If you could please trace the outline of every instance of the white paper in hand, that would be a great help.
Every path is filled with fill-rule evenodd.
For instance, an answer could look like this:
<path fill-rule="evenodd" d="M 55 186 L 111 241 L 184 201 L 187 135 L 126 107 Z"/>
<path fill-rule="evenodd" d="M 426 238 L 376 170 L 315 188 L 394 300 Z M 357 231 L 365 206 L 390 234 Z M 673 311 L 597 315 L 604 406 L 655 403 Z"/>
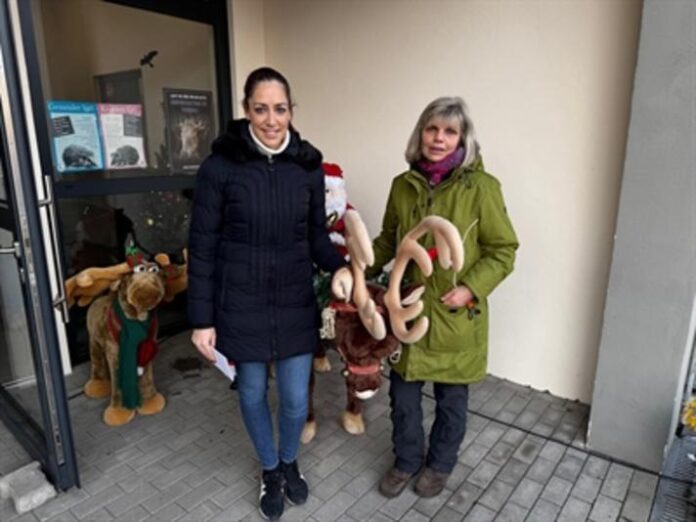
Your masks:
<path fill-rule="evenodd" d="M 234 382 L 236 378 L 236 369 L 234 365 L 229 363 L 225 355 L 214 349 L 215 359 L 216 357 L 215 363 L 214 363 L 217 368 L 232 381 Z"/>

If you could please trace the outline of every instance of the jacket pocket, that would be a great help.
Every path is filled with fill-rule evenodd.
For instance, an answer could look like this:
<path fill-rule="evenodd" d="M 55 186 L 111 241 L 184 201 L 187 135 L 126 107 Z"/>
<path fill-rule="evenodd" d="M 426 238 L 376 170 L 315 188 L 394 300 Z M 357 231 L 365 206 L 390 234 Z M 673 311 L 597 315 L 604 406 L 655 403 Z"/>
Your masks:
<path fill-rule="evenodd" d="M 484 346 L 485 327 L 482 315 L 476 315 L 470 319 L 468 309 L 464 307 L 452 309 L 440 303 L 436 303 L 433 307 L 429 329 L 429 346 L 433 351 L 442 352 L 466 352 L 479 350 Z"/>

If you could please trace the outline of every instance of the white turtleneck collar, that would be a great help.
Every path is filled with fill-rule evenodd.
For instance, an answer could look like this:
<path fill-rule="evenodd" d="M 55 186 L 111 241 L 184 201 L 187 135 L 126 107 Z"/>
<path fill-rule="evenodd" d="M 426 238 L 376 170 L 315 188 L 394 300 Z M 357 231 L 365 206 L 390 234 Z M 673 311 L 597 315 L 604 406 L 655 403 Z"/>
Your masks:
<path fill-rule="evenodd" d="M 286 149 L 290 142 L 291 134 L 289 128 L 286 132 L 286 136 L 282 144 L 276 149 L 272 149 L 268 147 L 260 141 L 254 133 L 251 124 L 249 124 L 249 131 L 252 138 L 259 151 L 264 155 L 270 157 L 282 153 Z"/>

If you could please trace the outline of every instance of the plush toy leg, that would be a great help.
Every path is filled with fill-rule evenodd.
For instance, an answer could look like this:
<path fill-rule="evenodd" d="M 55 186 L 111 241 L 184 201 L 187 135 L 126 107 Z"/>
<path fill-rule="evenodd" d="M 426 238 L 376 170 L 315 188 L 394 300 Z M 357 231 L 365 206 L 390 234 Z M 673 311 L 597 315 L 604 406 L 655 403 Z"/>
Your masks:
<path fill-rule="evenodd" d="M 362 417 L 361 413 L 354 414 L 350 412 L 346 411 L 342 413 L 342 424 L 344 429 L 349 433 L 355 435 L 359 435 L 365 433 L 365 426 Z"/>
<path fill-rule="evenodd" d="M 323 373 L 329 372 L 331 369 L 331 365 L 329 360 L 327 356 L 327 344 L 331 343 L 332 341 L 322 339 L 318 347 L 313 359 L 313 367 L 316 372 Z"/>
<path fill-rule="evenodd" d="M 307 444 L 313 440 L 316 435 L 317 426 L 316 423 L 316 419 L 311 421 L 307 421 L 304 426 L 300 439 L 303 444 Z"/>
<path fill-rule="evenodd" d="M 316 372 L 322 373 L 326 373 L 331 371 L 331 365 L 329 360 L 327 356 L 321 357 L 315 357 L 313 360 L 313 367 Z"/>
<path fill-rule="evenodd" d="M 137 413 L 144 415 L 150 415 L 158 413 L 162 411 L 166 405 L 166 401 L 163 395 L 158 393 L 154 385 L 153 368 L 152 363 L 149 363 L 145 366 L 143 374 L 139 379 L 139 388 L 143 401 L 142 406 L 137 409 Z"/>
<path fill-rule="evenodd" d="M 135 416 L 136 411 L 123 407 L 122 402 L 121 394 L 118 388 L 117 376 L 118 366 L 118 347 L 114 342 L 107 344 L 105 352 L 107 362 L 110 375 L 111 389 L 111 399 L 110 404 L 105 410 L 102 417 L 105 424 L 114 427 L 120 426 L 129 423 Z"/>
<path fill-rule="evenodd" d="M 92 398 L 103 398 L 109 396 L 111 391 L 109 368 L 107 362 L 103 341 L 98 334 L 90 331 L 90 378 L 84 386 L 83 389 L 86 396 Z M 104 305 L 100 302 L 95 302 L 94 307 L 98 313 L 103 313 Z M 93 317 L 89 316 L 88 317 L 94 321 Z"/>
<path fill-rule="evenodd" d="M 138 413 L 144 415 L 152 415 L 161 412 L 164 408 L 166 404 L 166 401 L 163 395 L 159 393 L 157 393 L 148 399 L 144 400 L 142 406 L 136 410 Z"/>
<path fill-rule="evenodd" d="M 362 406 L 362 401 L 352 394 L 347 385 L 347 406 L 342 415 L 342 423 L 343 427 L 348 433 L 356 435 L 363 434 L 365 431 L 365 427 L 361 412 Z"/>
<path fill-rule="evenodd" d="M 300 439 L 303 444 L 307 444 L 313 440 L 316 434 L 317 428 L 314 410 L 314 404 L 313 397 L 314 399 L 315 377 L 314 372 L 310 372 L 310 377 L 308 395 L 308 415 Z"/>
<path fill-rule="evenodd" d="M 131 410 L 121 407 L 109 405 L 104 412 L 103 417 L 103 422 L 109 426 L 116 427 L 129 423 L 134 418 L 136 413 L 135 410 Z"/>
<path fill-rule="evenodd" d="M 109 426 L 116 427 L 129 423 L 135 416 L 135 410 L 128 409 L 122 406 L 120 391 L 117 388 L 114 366 L 109 368 L 112 372 L 111 387 L 111 400 L 110 404 L 105 410 L 103 414 L 103 422 Z"/>
<path fill-rule="evenodd" d="M 86 396 L 95 399 L 107 397 L 110 395 L 111 387 L 110 379 L 103 380 L 92 378 L 90 378 L 84 386 L 83 390 Z"/>

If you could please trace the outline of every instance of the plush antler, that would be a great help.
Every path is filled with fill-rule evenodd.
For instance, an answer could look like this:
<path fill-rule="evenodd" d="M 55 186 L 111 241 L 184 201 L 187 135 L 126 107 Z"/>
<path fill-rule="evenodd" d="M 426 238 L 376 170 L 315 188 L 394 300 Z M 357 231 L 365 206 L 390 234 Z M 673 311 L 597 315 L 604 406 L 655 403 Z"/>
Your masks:
<path fill-rule="evenodd" d="M 371 266 L 374 262 L 374 255 L 367 230 L 357 211 L 350 209 L 345 213 L 344 219 L 346 228 L 346 247 L 350 256 L 351 268 L 354 280 L 353 285 L 353 299 L 359 314 L 362 324 L 374 339 L 381 340 L 386 337 L 386 328 L 382 316 L 377 312 L 375 304 L 368 291 L 364 273 L 367 266 Z"/>
<path fill-rule="evenodd" d="M 109 267 L 91 267 L 83 270 L 65 282 L 66 294 L 68 306 L 75 304 L 82 307 L 89 305 L 96 297 L 112 287 L 112 285 L 124 275 L 132 271 L 132 266 L 125 262 Z M 186 262 L 182 265 L 175 265 L 171 263 L 168 255 L 160 253 L 155 256 L 155 260 L 165 272 L 166 277 L 164 302 L 168 302 L 187 287 L 187 250 L 184 248 L 183 255 Z"/>
<path fill-rule="evenodd" d="M 187 249 L 183 249 L 184 265 L 176 265 L 172 264 L 168 255 L 162 253 L 155 255 L 155 261 L 162 267 L 166 274 L 165 287 L 165 295 L 162 301 L 167 302 L 172 301 L 177 294 L 183 291 L 187 288 L 187 268 L 188 254 Z"/>
<path fill-rule="evenodd" d="M 68 306 L 72 306 L 76 301 L 79 306 L 86 306 L 91 303 L 93 299 L 107 289 L 124 274 L 130 272 L 131 268 L 126 262 L 109 267 L 100 268 L 94 267 L 87 268 L 65 281 L 66 295 Z"/>
<path fill-rule="evenodd" d="M 450 221 L 438 216 L 427 216 L 414 228 L 406 234 L 398 248 L 388 287 L 384 300 L 389 313 L 392 330 L 395 336 L 404 343 L 411 344 L 421 339 L 428 329 L 429 324 L 427 317 L 421 317 L 410 330 L 406 327 L 406 323 L 415 319 L 423 310 L 423 302 L 419 299 L 425 289 L 421 287 L 415 290 L 417 298 L 412 300 L 410 295 L 407 303 L 402 302 L 400 288 L 404 273 L 410 260 L 413 259 L 427 278 L 431 275 L 433 268 L 431 259 L 426 249 L 417 241 L 429 231 L 433 234 L 437 250 L 437 257 L 442 268 L 447 269 L 452 268 L 455 273 L 461 271 L 463 264 L 463 247 L 460 235 L 456 227 Z"/>

